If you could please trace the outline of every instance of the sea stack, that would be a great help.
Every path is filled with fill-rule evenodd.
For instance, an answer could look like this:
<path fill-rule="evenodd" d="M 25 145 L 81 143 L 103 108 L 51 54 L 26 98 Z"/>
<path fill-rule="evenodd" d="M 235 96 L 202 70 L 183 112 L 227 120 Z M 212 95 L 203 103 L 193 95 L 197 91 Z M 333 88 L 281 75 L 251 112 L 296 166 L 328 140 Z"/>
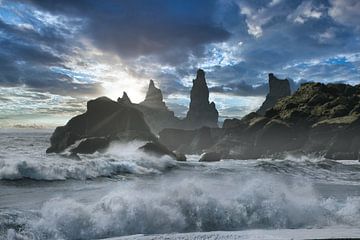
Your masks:
<path fill-rule="evenodd" d="M 205 77 L 205 73 L 202 69 L 198 69 L 196 79 L 193 80 L 193 86 L 191 90 L 191 96 L 189 110 L 186 117 L 185 121 L 186 121 L 189 128 L 199 128 L 204 126 L 213 127 L 218 127 L 218 117 L 219 115 L 214 102 L 209 103 L 209 90 L 206 81 Z"/>
<path fill-rule="evenodd" d="M 131 105 L 132 103 L 126 92 L 124 90 L 123 95 L 120 99 L 120 96 L 117 100 L 118 103 L 126 104 L 130 104 Z"/>
<path fill-rule="evenodd" d="M 156 87 L 153 80 L 150 80 L 148 90 L 146 95 L 145 100 L 135 106 L 138 109 L 143 113 L 146 121 L 149 125 L 151 129 L 154 133 L 159 133 L 162 129 L 172 127 L 178 127 L 180 123 L 180 119 L 175 116 L 173 111 L 170 111 L 163 100 L 162 91 Z"/>
<path fill-rule="evenodd" d="M 87 111 L 70 119 L 67 124 L 56 128 L 50 139 L 51 145 L 47 150 L 47 153 L 58 153 L 63 151 L 67 148 L 79 141 L 84 141 L 79 146 L 72 149 L 72 153 L 93 153 L 101 148 L 105 148 L 112 140 L 129 141 L 135 140 L 146 141 L 157 141 L 156 136 L 151 132 L 149 127 L 146 122 L 142 113 L 131 105 L 121 104 L 106 97 L 100 97 L 98 98 L 87 102 Z"/>
<path fill-rule="evenodd" d="M 292 95 L 291 94 L 290 85 L 288 79 L 286 79 L 282 80 L 275 77 L 273 73 L 269 73 L 269 92 L 267 95 L 265 100 L 262 105 L 256 112 L 260 115 L 265 115 L 266 111 L 275 106 L 276 102 L 281 98 Z"/>
<path fill-rule="evenodd" d="M 156 87 L 153 80 L 150 80 L 148 90 L 144 101 L 139 104 L 151 108 L 161 110 L 168 111 L 168 109 L 164 101 L 163 102 L 163 97 L 162 93 L 160 89 Z"/>

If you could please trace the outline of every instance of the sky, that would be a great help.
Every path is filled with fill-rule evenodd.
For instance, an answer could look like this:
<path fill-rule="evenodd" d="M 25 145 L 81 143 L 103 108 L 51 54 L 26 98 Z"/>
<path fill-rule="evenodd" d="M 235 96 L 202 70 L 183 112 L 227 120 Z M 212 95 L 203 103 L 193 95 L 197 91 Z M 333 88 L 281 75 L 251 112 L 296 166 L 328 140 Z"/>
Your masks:
<path fill-rule="evenodd" d="M 360 84 L 360 0 L 222 0 L 139 0 L 0 0 L 0 127 L 51 127 L 64 124 L 69 118 L 85 111 L 87 100 L 101 96 L 107 96 L 115 100 L 126 91 L 133 102 L 139 102 L 144 99 L 149 80 L 153 79 L 158 87 L 162 89 L 166 103 L 180 117 L 186 113 L 189 102 L 189 92 L 198 67 L 204 69 L 210 90 L 210 97 L 216 104 L 222 119 L 242 116 L 258 108 L 268 91 L 267 76 L 270 71 L 280 78 L 289 78 L 293 88 L 306 81 Z"/>

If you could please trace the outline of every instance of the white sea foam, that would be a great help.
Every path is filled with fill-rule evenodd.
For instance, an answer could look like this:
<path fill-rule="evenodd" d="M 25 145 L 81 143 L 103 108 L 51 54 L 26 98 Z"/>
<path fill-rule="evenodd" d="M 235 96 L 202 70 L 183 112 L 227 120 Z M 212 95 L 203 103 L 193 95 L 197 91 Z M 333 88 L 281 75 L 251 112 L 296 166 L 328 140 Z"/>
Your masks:
<path fill-rule="evenodd" d="M 0 139 L 0 185 L 3 195 L 0 194 L 0 239 L 95 239 L 136 234 L 168 234 L 163 239 L 176 232 L 242 231 L 253 229 L 274 229 L 333 228 L 338 227 L 354 229 L 360 225 L 360 202 L 359 191 L 360 167 L 358 163 L 344 164 L 338 162 L 319 159 L 301 159 L 244 161 L 226 161 L 210 163 L 197 163 L 198 156 L 191 156 L 191 162 L 180 163 L 167 158 L 155 158 L 136 149 L 144 143 L 136 142 L 127 144 L 113 143 L 106 152 L 80 156 L 81 160 L 72 159 L 53 154 L 47 155 L 44 151 L 48 145 L 48 134 L 17 133 L 8 135 Z M 34 182 L 30 181 L 1 181 L 25 178 L 44 180 L 93 179 L 89 181 Z M 178 237 L 191 240 L 191 237 L 221 239 L 217 234 L 189 234 Z M 102 176 L 118 176 L 129 172 L 132 177 L 124 181 L 116 179 L 95 179 Z M 233 240 L 240 236 L 235 233 Z"/>
<path fill-rule="evenodd" d="M 47 155 L 43 152 L 36 152 L 27 154 L 15 152 L 11 154 L 7 154 L 5 158 L 0 159 L 0 180 L 5 179 L 10 180 L 28 178 L 38 180 L 54 180 L 77 179 L 86 179 L 106 176 L 110 176 L 123 173 L 144 174 L 159 173 L 167 168 L 174 166 L 176 163 L 166 156 L 160 158 L 148 155 L 137 149 L 144 143 L 135 141 L 130 143 L 112 143 L 109 148 L 105 153 L 97 153 L 89 155 L 80 155 L 81 160 L 74 159 L 56 154 Z"/>
<path fill-rule="evenodd" d="M 8 230 L 8 237 L 26 237 L 30 239 L 94 239 L 135 234 L 158 234 L 178 232 L 190 232 L 229 231 L 250 229 L 299 228 L 320 228 L 338 226 L 356 227 L 360 225 L 360 197 L 351 197 L 341 200 L 330 198 L 323 198 L 318 196 L 311 185 L 300 183 L 285 183 L 279 179 L 267 176 L 258 176 L 238 182 L 242 178 L 225 178 L 217 179 L 192 177 L 188 174 L 181 174 L 176 177 L 156 180 L 151 183 L 139 180 L 134 182 L 123 184 L 100 200 L 91 204 L 76 201 L 72 199 L 56 198 L 45 203 L 35 218 L 25 224 L 20 231 Z"/>

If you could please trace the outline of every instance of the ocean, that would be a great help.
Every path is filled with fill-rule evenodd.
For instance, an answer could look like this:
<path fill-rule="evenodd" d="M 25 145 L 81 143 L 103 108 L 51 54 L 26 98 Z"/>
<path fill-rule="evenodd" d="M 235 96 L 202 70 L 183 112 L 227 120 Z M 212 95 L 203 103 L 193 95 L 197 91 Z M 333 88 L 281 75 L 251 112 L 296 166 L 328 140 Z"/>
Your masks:
<path fill-rule="evenodd" d="M 307 156 L 300 157 L 288 156 L 284 159 L 228 160 L 210 163 L 198 162 L 199 156 L 194 155 L 188 156 L 188 162 L 177 162 L 167 157 L 158 158 L 141 152 L 137 149 L 143 142 L 120 143 L 115 141 L 105 152 L 88 155 L 80 155 L 80 159 L 69 158 L 69 154 L 45 154 L 52 130 L 1 129 L 0 136 L 0 239 L 198 239 L 258 239 L 351 238 L 360 237 L 360 164 L 356 161 L 333 161 Z"/>

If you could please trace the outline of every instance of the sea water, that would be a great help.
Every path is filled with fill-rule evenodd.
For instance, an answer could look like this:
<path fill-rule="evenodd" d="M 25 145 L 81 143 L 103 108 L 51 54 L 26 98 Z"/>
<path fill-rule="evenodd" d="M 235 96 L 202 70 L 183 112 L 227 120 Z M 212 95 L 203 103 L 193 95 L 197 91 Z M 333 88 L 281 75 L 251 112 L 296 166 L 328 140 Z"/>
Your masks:
<path fill-rule="evenodd" d="M 128 239 L 278 239 L 322 237 L 360 237 L 360 164 L 356 161 L 331 161 L 320 158 L 287 156 L 283 159 L 232 160 L 210 163 L 198 162 L 199 156 L 189 156 L 189 162 L 177 162 L 167 157 L 153 157 L 136 149 L 144 143 L 135 141 L 128 143 L 114 142 L 105 152 L 88 155 L 80 155 L 80 160 L 69 157 L 69 153 L 57 154 L 45 154 L 51 131 L 45 130 L 9 130 L 1 130 L 0 143 L 0 239 L 99 239 L 124 237 Z"/>

